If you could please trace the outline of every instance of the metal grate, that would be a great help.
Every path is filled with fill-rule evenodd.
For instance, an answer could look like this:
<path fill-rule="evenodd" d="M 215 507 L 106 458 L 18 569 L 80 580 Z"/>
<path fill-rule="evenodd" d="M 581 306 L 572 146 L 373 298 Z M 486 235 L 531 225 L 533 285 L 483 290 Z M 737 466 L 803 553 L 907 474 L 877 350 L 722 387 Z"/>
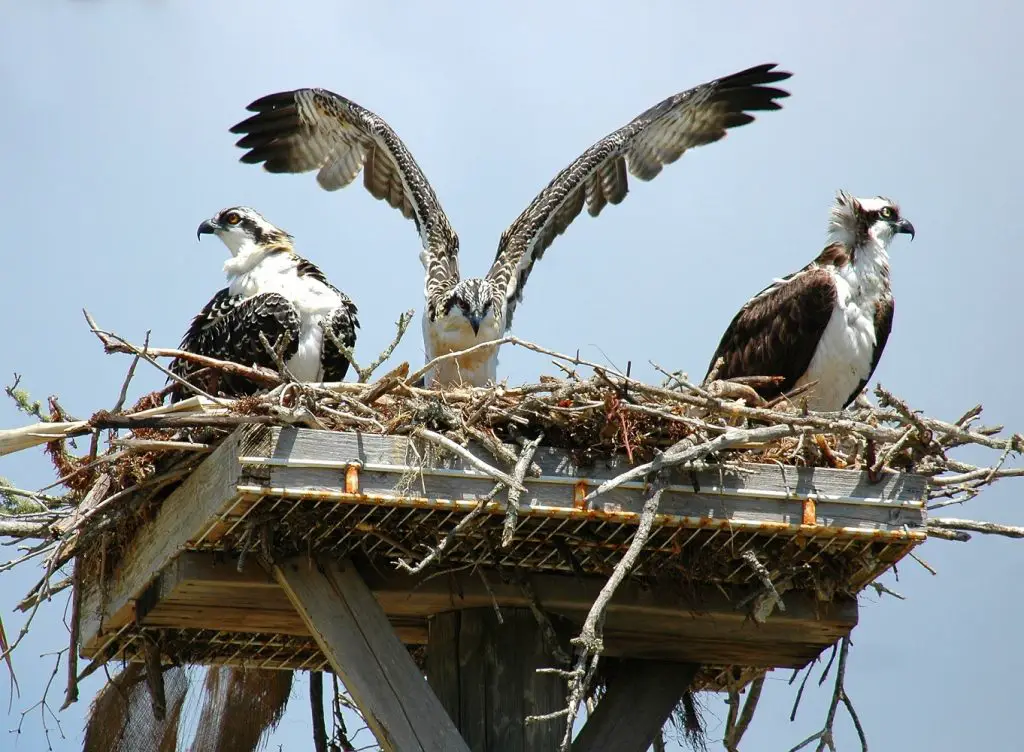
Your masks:
<path fill-rule="evenodd" d="M 312 638 L 282 636 L 275 634 L 240 634 L 221 631 L 197 629 L 138 628 L 122 630 L 105 648 L 110 660 L 144 663 L 145 659 L 144 642 L 148 640 L 159 640 L 163 656 L 173 656 L 176 664 L 227 666 L 254 669 L 321 671 L 332 672 L 331 667 Z M 724 691 L 741 688 L 765 671 L 760 669 L 712 665 L 702 666 L 693 684 L 694 691 Z M 415 658 L 419 646 L 411 646 Z"/>
<path fill-rule="evenodd" d="M 790 578 L 794 587 L 855 594 L 901 558 L 925 536 L 919 531 L 878 531 L 820 526 L 814 528 L 743 520 L 697 519 L 662 515 L 657 518 L 635 576 L 671 576 L 693 581 L 745 584 L 755 581 L 756 575 L 740 556 L 751 549 L 768 569 L 773 579 Z M 189 546 L 195 550 L 241 550 L 256 529 L 273 527 L 273 549 L 284 554 L 311 552 L 341 557 L 357 553 L 380 560 L 389 568 L 397 558 L 414 565 L 476 507 L 475 503 L 302 490 L 274 489 L 272 494 L 247 486 L 240 497 L 232 501 Z M 582 510 L 522 508 L 514 536 L 507 549 L 499 546 L 505 511 L 503 504 L 492 503 L 450 541 L 440 560 L 447 567 L 480 565 L 521 568 L 534 572 L 609 575 L 630 544 L 637 527 L 638 514 L 596 514 Z"/>

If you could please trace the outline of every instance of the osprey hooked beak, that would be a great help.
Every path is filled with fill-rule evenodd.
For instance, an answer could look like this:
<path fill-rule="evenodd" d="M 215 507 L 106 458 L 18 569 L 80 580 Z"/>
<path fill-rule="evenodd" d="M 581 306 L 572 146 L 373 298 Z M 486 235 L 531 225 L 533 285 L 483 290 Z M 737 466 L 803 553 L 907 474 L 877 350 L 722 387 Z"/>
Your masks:
<path fill-rule="evenodd" d="M 906 219 L 901 219 L 894 224 L 894 233 L 899 234 L 910 234 L 912 241 L 915 236 L 915 229 L 912 223 Z"/>
<path fill-rule="evenodd" d="M 201 240 L 201 234 L 214 234 L 218 227 L 214 222 L 208 219 L 203 221 L 199 226 L 197 230 L 197 240 Z"/>
<path fill-rule="evenodd" d="M 480 326 L 482 321 L 483 317 L 475 314 L 468 314 L 467 318 L 474 332 L 474 335 L 478 335 Z"/>

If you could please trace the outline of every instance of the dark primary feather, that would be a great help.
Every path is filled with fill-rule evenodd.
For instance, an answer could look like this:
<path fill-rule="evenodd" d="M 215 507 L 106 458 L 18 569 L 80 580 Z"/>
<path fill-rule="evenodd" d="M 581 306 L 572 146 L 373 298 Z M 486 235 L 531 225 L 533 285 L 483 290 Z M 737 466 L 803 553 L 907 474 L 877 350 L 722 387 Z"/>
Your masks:
<path fill-rule="evenodd" d="M 708 367 L 708 376 L 720 356 L 725 361 L 716 376 L 721 379 L 749 376 L 782 376 L 784 380 L 780 385 L 757 388 L 764 399 L 771 399 L 792 389 L 809 366 L 819 341 L 826 328 L 836 302 L 836 290 L 826 269 L 810 266 L 771 287 L 745 304 L 730 323 Z"/>
<path fill-rule="evenodd" d="M 339 306 L 332 314 L 328 323 L 330 329 L 341 343 L 350 349 L 354 347 L 356 340 L 356 330 L 359 326 L 356 306 L 345 297 L 343 305 Z M 347 373 L 351 362 L 335 345 L 331 337 L 325 337 L 321 360 L 324 368 L 323 381 L 342 381 Z"/>
<path fill-rule="evenodd" d="M 327 325 L 342 344 L 351 349 L 355 344 L 357 336 L 356 330 L 359 326 L 357 307 L 351 299 L 329 282 L 321 269 L 308 259 L 298 258 L 296 270 L 298 275 L 312 277 L 337 294 L 341 299 L 341 305 L 333 311 Z M 342 381 L 347 373 L 350 363 L 348 359 L 334 344 L 330 337 L 324 337 L 321 361 L 324 367 L 323 381 Z"/>
<path fill-rule="evenodd" d="M 876 346 L 867 378 L 861 381 L 855 390 L 847 399 L 843 406 L 845 407 L 854 401 L 874 374 L 890 334 L 894 315 L 894 299 L 890 293 L 879 302 L 876 308 L 874 320 L 876 339 Z"/>
<path fill-rule="evenodd" d="M 246 299 L 230 295 L 226 288 L 219 291 L 193 320 L 181 342 L 181 349 L 197 354 L 250 366 L 255 365 L 276 369 L 276 364 L 254 333 L 262 330 L 273 347 L 288 341 L 280 355 L 286 360 L 295 354 L 298 348 L 299 317 L 295 309 L 287 299 L 276 293 L 266 293 Z M 218 391 L 227 396 L 245 396 L 257 392 L 259 386 L 245 379 L 224 374 L 220 376 Z M 186 360 L 174 359 L 169 368 L 176 376 L 187 379 L 202 367 Z M 170 400 L 174 402 L 193 396 L 193 392 L 176 382 Z"/>
<path fill-rule="evenodd" d="M 300 173 L 316 170 L 318 183 L 326 190 L 336 190 L 350 184 L 362 169 L 364 186 L 376 198 L 384 200 L 414 222 L 428 256 L 427 283 L 429 297 L 448 289 L 458 281 L 458 239 L 426 177 L 402 140 L 381 117 L 340 95 L 320 88 L 307 88 L 267 95 L 251 103 L 247 108 L 256 114 L 232 127 L 231 132 L 243 135 L 236 144 L 247 151 L 241 158 L 242 163 L 263 164 L 268 171 L 278 173 Z"/>
<path fill-rule="evenodd" d="M 494 262 L 488 276 L 504 294 L 507 301 L 506 326 L 510 323 L 527 278 L 534 264 L 558 235 L 562 234 L 586 205 L 590 216 L 597 216 L 607 204 L 619 204 L 628 193 L 628 173 L 646 182 L 658 175 L 664 166 L 676 161 L 688 149 L 721 140 L 729 129 L 754 121 L 751 112 L 781 109 L 778 100 L 789 96 L 788 92 L 768 85 L 790 78 L 790 72 L 776 70 L 776 64 L 764 64 L 711 81 L 672 96 L 652 107 L 623 127 L 597 142 L 557 175 L 502 235 Z"/>

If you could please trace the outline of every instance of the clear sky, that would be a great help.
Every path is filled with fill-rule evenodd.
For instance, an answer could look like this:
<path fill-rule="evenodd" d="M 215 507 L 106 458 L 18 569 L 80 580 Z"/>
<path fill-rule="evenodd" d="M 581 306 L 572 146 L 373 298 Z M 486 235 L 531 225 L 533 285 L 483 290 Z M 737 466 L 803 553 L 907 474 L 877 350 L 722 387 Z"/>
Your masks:
<path fill-rule="evenodd" d="M 373 356 L 388 341 L 398 312 L 422 305 L 422 274 L 413 224 L 357 186 L 329 195 L 309 176 L 273 176 L 239 163 L 229 128 L 256 96 L 313 84 L 342 93 L 386 118 L 414 152 L 461 237 L 463 273 L 483 274 L 503 230 L 557 171 L 596 140 L 669 94 L 754 64 L 773 61 L 794 72 L 784 109 L 688 155 L 596 220 L 582 215 L 536 267 L 515 320 L 515 333 L 559 350 L 633 366 L 634 374 L 655 378 L 647 359 L 700 376 L 730 317 L 752 293 L 810 260 L 822 248 L 827 209 L 837 189 L 896 198 L 918 230 L 914 243 L 898 237 L 892 250 L 896 321 L 876 379 L 928 412 L 951 420 L 981 401 L 990 421 L 1024 429 L 1018 382 L 1022 261 L 1020 99 L 1024 7 L 1018 4 L 909 2 L 736 4 L 659 2 L 372 3 L 163 0 L 0 0 L 0 78 L 5 92 L 0 125 L 0 222 L 6 238 L 0 279 L 0 381 L 17 370 L 37 398 L 56 393 L 69 410 L 84 416 L 114 403 L 128 360 L 104 354 L 80 317 L 86 305 L 101 324 L 139 342 L 150 328 L 154 344 L 176 345 L 188 321 L 222 284 L 223 245 L 194 240 L 197 223 L 227 205 L 250 204 L 297 237 L 297 247 L 358 302 L 363 326 L 357 351 Z M 864 596 L 847 681 L 874 750 L 1011 749 L 1019 745 L 1020 588 L 1024 543 L 977 538 L 968 545 L 931 541 L 920 551 L 939 576 L 908 561 L 895 585 L 907 602 Z M 771 676 L 744 750 L 786 750 L 820 725 L 830 690 L 810 691 L 794 724 L 787 721 L 794 690 L 779 671 Z M 62 597 L 43 612 L 15 659 L 23 692 L 4 723 L 10 729 L 41 694 L 52 664 L 38 655 L 66 645 Z M 953 514 L 1024 525 L 1019 485 L 1009 480 Z M 309 748 L 308 707 L 301 687 L 273 742 L 291 751 Z M 39 454 L 0 459 L 0 472 L 26 487 L 41 487 L 54 477 Z M 11 610 L 39 573 L 25 570 L 2 576 L 0 612 L 12 638 L 21 624 Z M 519 383 L 554 369 L 540 356 L 505 348 L 499 374 Z M 61 715 L 66 737 L 55 749 L 76 749 L 93 681 L 82 701 Z M 16 744 L 19 750 L 45 750 L 39 711 L 32 711 Z M 707 697 L 710 739 L 719 740 L 726 711 L 718 697 Z M 26 423 L 9 402 L 0 402 L 0 427 Z M 409 335 L 397 355 L 421 363 L 421 342 Z M 856 749 L 852 727 L 841 717 L 839 748 Z M 150 369 L 134 382 L 136 394 L 163 381 Z"/>

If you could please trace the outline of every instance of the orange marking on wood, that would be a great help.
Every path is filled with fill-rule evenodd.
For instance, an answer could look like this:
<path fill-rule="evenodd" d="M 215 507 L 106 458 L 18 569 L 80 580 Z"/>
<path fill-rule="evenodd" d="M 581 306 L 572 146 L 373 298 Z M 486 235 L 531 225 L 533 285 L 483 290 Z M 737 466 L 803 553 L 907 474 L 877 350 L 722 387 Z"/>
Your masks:
<path fill-rule="evenodd" d="M 345 477 L 345 492 L 351 494 L 359 494 L 359 469 L 358 465 L 350 465 L 346 468 Z"/>
<path fill-rule="evenodd" d="M 586 481 L 580 480 L 574 484 L 573 491 L 573 504 L 575 509 L 582 510 L 586 509 L 586 503 L 585 498 L 588 492 L 588 486 Z"/>
<path fill-rule="evenodd" d="M 812 498 L 808 498 L 803 501 L 802 510 L 802 524 L 805 525 L 814 526 L 817 524 L 816 519 L 816 501 Z"/>

